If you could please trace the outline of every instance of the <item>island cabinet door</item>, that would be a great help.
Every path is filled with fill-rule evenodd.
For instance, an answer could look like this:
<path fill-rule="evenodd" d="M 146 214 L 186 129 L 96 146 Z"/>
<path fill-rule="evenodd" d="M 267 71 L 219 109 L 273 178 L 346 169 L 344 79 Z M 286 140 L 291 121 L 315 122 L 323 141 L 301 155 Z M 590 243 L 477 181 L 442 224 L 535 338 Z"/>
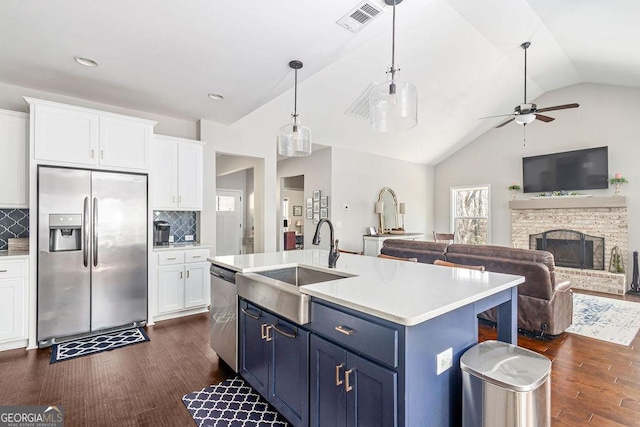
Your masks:
<path fill-rule="evenodd" d="M 344 388 L 344 377 L 347 358 L 347 352 L 342 348 L 312 334 L 310 341 L 310 425 L 324 427 L 341 427 L 346 426 L 346 396 Z"/>
<path fill-rule="evenodd" d="M 271 334 L 270 330 L 275 319 L 273 316 L 254 306 L 243 301 L 240 302 L 239 325 L 239 371 L 242 377 L 257 391 L 264 396 L 268 396 L 269 365 L 268 360 L 268 346 L 267 337 Z"/>
<path fill-rule="evenodd" d="M 365 359 L 348 352 L 345 376 L 345 389 L 347 397 L 347 426 L 372 427 L 394 427 L 398 425 L 397 408 L 397 373 Z"/>
<path fill-rule="evenodd" d="M 276 317 L 277 321 L 270 331 L 270 357 L 271 361 L 270 378 L 270 389 L 269 402 L 296 427 L 309 425 L 309 343 L 309 332 L 281 319 Z"/>

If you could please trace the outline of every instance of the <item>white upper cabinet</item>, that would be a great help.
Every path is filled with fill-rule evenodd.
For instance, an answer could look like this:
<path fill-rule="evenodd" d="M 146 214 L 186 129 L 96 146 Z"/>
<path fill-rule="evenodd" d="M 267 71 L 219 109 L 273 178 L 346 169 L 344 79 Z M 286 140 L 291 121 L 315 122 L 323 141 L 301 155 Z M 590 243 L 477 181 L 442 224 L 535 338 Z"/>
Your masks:
<path fill-rule="evenodd" d="M 203 142 L 165 136 L 155 134 L 152 149 L 152 192 L 153 196 L 152 205 L 154 209 L 173 210 L 190 210 L 195 211 L 202 210 L 203 202 Z"/>
<path fill-rule="evenodd" d="M 0 162 L 0 208 L 28 208 L 27 185 L 27 131 L 28 115 L 24 113 L 0 110 L 0 158 L 3 158 Z"/>
<path fill-rule="evenodd" d="M 34 141 L 34 156 L 35 160 L 103 168 L 119 168 L 137 170 L 150 170 L 150 143 L 155 122 L 147 120 L 30 98 L 24 98 L 30 104 Z"/>
<path fill-rule="evenodd" d="M 99 161 L 100 165 L 107 166 L 123 167 L 149 170 L 150 166 L 150 150 L 152 134 L 152 127 L 147 123 L 120 117 L 100 116 L 100 157 Z"/>

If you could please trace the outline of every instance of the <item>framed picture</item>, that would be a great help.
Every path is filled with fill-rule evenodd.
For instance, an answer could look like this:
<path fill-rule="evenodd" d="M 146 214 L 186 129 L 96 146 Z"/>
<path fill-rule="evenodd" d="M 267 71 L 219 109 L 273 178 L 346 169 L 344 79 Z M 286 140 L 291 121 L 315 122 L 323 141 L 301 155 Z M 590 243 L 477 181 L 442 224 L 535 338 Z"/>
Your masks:
<path fill-rule="evenodd" d="M 325 208 L 328 207 L 328 196 L 322 196 L 320 200 L 320 206 L 321 208 Z"/>
<path fill-rule="evenodd" d="M 302 206 L 295 206 L 294 204 L 293 209 L 293 216 L 302 216 Z"/>
<path fill-rule="evenodd" d="M 313 222 L 314 224 L 318 224 L 320 219 L 320 214 L 316 212 L 316 213 L 313 214 Z"/>
<path fill-rule="evenodd" d="M 321 191 L 319 190 L 314 190 L 313 193 L 313 201 L 320 201 L 321 195 Z"/>
<path fill-rule="evenodd" d="M 320 209 L 320 202 L 316 202 L 318 201 L 314 202 L 313 203 L 313 212 L 315 213 L 319 213 Z"/>
<path fill-rule="evenodd" d="M 306 218 L 308 219 L 312 219 L 313 217 L 313 209 L 309 208 L 306 211 Z"/>
<path fill-rule="evenodd" d="M 313 200 L 312 198 L 306 198 L 306 208 L 312 208 Z"/>
<path fill-rule="evenodd" d="M 369 234 L 373 236 L 377 235 L 376 227 L 369 227 Z"/>
<path fill-rule="evenodd" d="M 320 218 L 328 218 L 328 209 L 326 208 L 321 208 L 320 211 Z"/>

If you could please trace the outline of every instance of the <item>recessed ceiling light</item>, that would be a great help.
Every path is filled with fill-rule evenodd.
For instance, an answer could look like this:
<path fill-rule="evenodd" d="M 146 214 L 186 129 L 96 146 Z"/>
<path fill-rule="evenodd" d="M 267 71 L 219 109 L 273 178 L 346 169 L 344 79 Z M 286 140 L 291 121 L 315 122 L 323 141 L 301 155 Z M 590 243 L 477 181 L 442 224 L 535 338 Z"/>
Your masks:
<path fill-rule="evenodd" d="M 78 63 L 84 66 L 89 67 L 97 67 L 98 65 L 97 61 L 94 60 L 90 58 L 81 56 L 74 56 L 74 60 Z"/>
<path fill-rule="evenodd" d="M 223 100 L 224 98 L 224 96 L 220 94 L 214 93 L 208 93 L 208 97 L 214 100 Z"/>

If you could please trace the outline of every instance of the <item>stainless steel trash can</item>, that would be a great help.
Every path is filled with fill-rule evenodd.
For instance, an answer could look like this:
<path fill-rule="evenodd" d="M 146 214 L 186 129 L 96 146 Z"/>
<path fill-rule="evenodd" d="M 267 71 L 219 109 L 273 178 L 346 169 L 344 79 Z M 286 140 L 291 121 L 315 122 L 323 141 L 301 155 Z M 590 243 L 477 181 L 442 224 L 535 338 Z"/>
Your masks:
<path fill-rule="evenodd" d="M 534 352 L 514 345 L 497 341 L 485 341 L 471 348 L 463 354 L 460 361 L 463 379 L 463 427 L 550 427 L 550 383 L 551 363 L 549 359 Z"/>

